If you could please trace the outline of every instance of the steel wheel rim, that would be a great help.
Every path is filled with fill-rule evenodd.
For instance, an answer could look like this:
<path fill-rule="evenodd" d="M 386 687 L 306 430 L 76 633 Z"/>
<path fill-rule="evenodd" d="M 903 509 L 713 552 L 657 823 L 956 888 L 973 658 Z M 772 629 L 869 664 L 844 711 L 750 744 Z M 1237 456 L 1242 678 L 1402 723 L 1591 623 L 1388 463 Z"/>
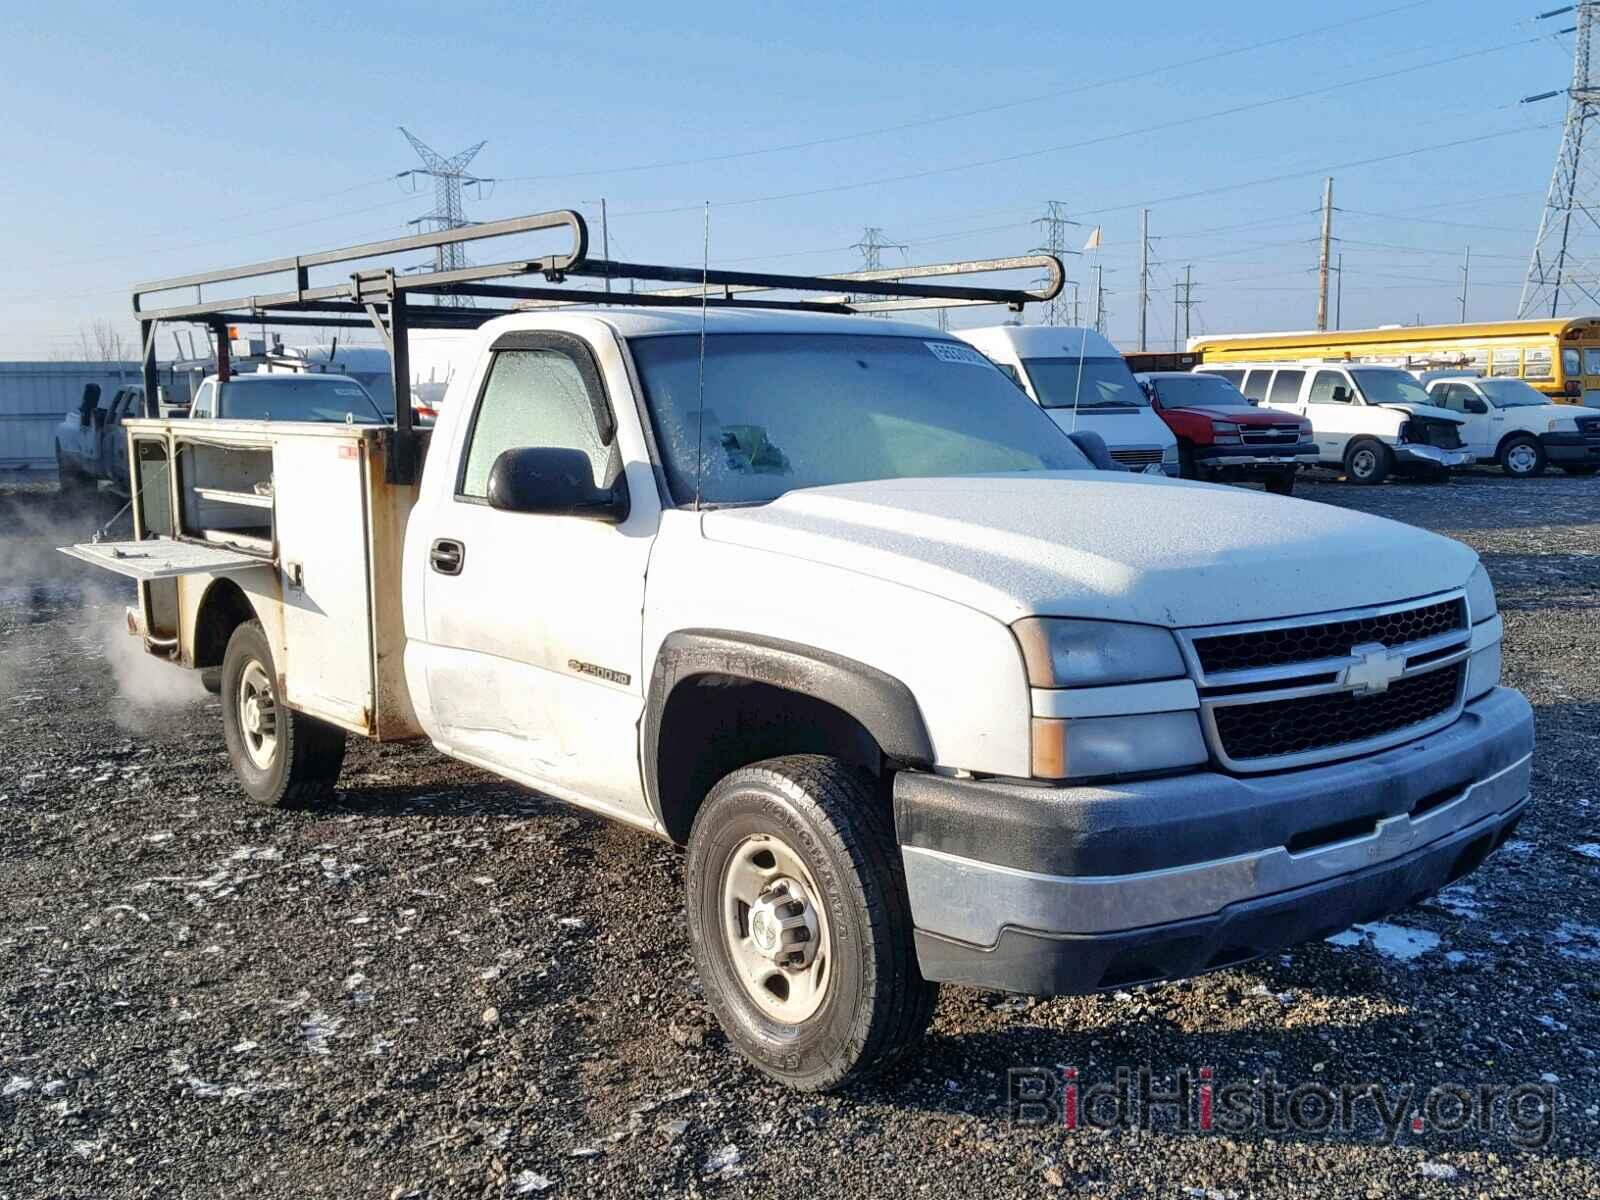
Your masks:
<path fill-rule="evenodd" d="M 1537 458 L 1532 447 L 1523 442 L 1509 448 L 1507 455 L 1507 463 L 1514 474 L 1525 474 L 1531 472 L 1536 464 Z"/>
<path fill-rule="evenodd" d="M 275 758 L 277 745 L 277 709 L 270 676 L 259 661 L 251 659 L 241 674 L 236 696 L 236 707 L 241 735 L 247 757 L 260 770 L 270 770 Z"/>
<path fill-rule="evenodd" d="M 1374 452 L 1368 449 L 1360 449 L 1351 458 L 1351 473 L 1363 479 L 1374 473 L 1376 466 L 1376 456 Z"/>
<path fill-rule="evenodd" d="M 779 837 L 754 834 L 738 843 L 723 869 L 720 891 L 721 931 L 730 964 L 743 989 L 760 1011 L 782 1024 L 796 1025 L 815 1015 L 827 997 L 832 978 L 832 949 L 826 913 L 816 899 L 820 894 L 810 871 L 798 854 Z"/>

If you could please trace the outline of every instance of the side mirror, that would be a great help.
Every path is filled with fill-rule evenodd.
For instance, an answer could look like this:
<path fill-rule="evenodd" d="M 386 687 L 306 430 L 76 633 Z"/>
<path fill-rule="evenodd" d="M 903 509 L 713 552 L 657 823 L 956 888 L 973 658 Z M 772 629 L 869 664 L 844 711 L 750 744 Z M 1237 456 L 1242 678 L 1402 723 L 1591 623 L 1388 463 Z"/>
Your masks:
<path fill-rule="evenodd" d="M 1331 397 L 1332 402 L 1337 403 L 1349 403 L 1351 399 L 1350 390 L 1343 386 L 1336 386 L 1332 388 Z"/>
<path fill-rule="evenodd" d="M 1463 403 L 1464 412 L 1481 415 L 1487 413 L 1488 409 L 1487 405 L 1483 400 L 1476 398 L 1466 398 Z"/>
<path fill-rule="evenodd" d="M 1102 436 L 1092 431 L 1081 430 L 1068 434 L 1069 438 L 1090 461 L 1096 469 L 1111 471 L 1124 471 L 1124 467 L 1113 459 Z"/>
<path fill-rule="evenodd" d="M 594 484 L 590 458 L 581 450 L 550 447 L 519 447 L 500 452 L 491 468 L 487 489 L 488 504 L 498 510 L 530 514 L 577 516 L 616 525 L 626 519 L 629 511 L 629 499 L 624 478 L 620 475 L 613 489 L 598 489 Z"/>

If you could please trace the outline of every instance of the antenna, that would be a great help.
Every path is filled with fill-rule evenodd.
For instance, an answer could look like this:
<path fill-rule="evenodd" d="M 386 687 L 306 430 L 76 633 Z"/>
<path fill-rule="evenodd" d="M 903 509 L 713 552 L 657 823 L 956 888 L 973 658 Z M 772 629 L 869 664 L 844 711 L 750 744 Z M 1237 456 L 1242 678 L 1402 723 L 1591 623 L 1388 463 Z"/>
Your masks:
<path fill-rule="evenodd" d="M 704 206 L 703 246 L 703 259 L 701 289 L 699 356 L 698 377 L 699 399 L 697 418 L 695 494 L 695 509 L 698 513 L 701 508 L 702 476 L 702 464 L 704 440 L 706 333 L 707 319 L 707 302 L 709 267 L 710 213 L 709 200 Z"/>

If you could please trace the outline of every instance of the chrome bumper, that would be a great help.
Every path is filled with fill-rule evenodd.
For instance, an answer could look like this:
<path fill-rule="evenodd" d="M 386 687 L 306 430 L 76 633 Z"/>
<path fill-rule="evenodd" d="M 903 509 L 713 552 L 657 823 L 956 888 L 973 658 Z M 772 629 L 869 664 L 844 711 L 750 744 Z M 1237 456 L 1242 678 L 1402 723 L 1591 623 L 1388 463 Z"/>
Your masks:
<path fill-rule="evenodd" d="M 1412 443 L 1399 443 L 1393 449 L 1397 463 L 1427 465 L 1445 469 L 1451 469 L 1470 466 L 1476 461 L 1473 454 L 1465 450 L 1448 450 L 1428 445 Z"/>

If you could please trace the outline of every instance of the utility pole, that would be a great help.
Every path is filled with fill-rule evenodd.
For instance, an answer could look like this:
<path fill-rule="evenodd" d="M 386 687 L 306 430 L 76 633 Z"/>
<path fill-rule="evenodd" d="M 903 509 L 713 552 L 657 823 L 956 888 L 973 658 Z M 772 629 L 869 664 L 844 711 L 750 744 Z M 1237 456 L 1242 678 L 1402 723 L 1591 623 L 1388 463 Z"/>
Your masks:
<path fill-rule="evenodd" d="M 1336 275 L 1335 326 L 1336 330 L 1342 329 L 1342 283 L 1343 279 L 1342 262 L 1342 251 L 1337 258 Z"/>
<path fill-rule="evenodd" d="M 602 253 L 607 262 L 610 262 L 609 241 L 609 230 L 606 200 L 603 196 L 600 200 L 602 239 Z M 609 293 L 611 289 L 611 280 L 608 272 L 605 279 L 604 290 Z"/>
<path fill-rule="evenodd" d="M 1034 253 L 1048 253 L 1061 260 L 1069 253 L 1065 239 L 1066 227 L 1079 223 L 1067 219 L 1065 202 L 1052 200 L 1046 202 L 1046 210 L 1043 216 L 1034 220 L 1032 224 L 1040 226 L 1044 236 L 1043 244 L 1035 249 Z M 1064 324 L 1067 302 L 1060 294 L 1045 303 L 1042 321 L 1044 325 L 1057 326 Z"/>
<path fill-rule="evenodd" d="M 486 143 L 482 141 L 450 157 L 440 155 L 403 127 L 398 127 L 425 165 L 421 168 L 401 172 L 396 178 L 410 178 L 414 184 L 419 176 L 433 179 L 435 194 L 434 209 L 408 223 L 421 229 L 450 230 L 470 224 L 464 217 L 462 197 L 463 186 L 481 186 L 494 180 L 467 174 L 465 168 Z M 468 265 L 464 249 L 458 244 L 437 246 L 435 250 L 435 270 L 440 272 L 461 269 Z M 471 297 L 442 295 L 435 299 L 440 306 L 473 307 Z"/>
<path fill-rule="evenodd" d="M 1318 331 L 1326 331 L 1328 327 L 1328 314 L 1330 259 L 1333 204 L 1333 177 L 1326 177 L 1322 211 L 1321 242 L 1319 265 L 1319 286 L 1316 327 Z"/>
<path fill-rule="evenodd" d="M 1149 277 L 1149 236 L 1148 227 L 1149 209 L 1142 209 L 1141 214 L 1139 303 L 1138 332 L 1138 350 L 1142 352 L 1147 349 L 1147 332 Z"/>
<path fill-rule="evenodd" d="M 1461 323 L 1467 323 L 1467 302 L 1470 273 L 1470 245 L 1466 245 L 1461 273 L 1462 279 L 1460 302 L 1460 314 L 1459 318 Z"/>
<path fill-rule="evenodd" d="M 1528 104 L 1566 94 L 1568 102 L 1562 138 L 1548 188 L 1518 306 L 1517 317 L 1558 316 L 1563 311 L 1586 310 L 1600 305 L 1600 226 L 1595 219 L 1600 193 L 1595 187 L 1594 166 L 1583 158 L 1585 128 L 1600 116 L 1600 91 L 1590 73 L 1591 37 L 1600 19 L 1600 3 L 1585 2 L 1541 13 L 1538 21 L 1576 11 L 1576 24 L 1558 32 L 1575 34 L 1573 71 L 1569 88 L 1525 97 L 1520 103 Z"/>
<path fill-rule="evenodd" d="M 1185 266 L 1184 281 L 1175 287 L 1174 351 L 1184 349 L 1191 334 L 1191 314 L 1193 306 L 1199 302 L 1192 298 L 1193 283 L 1192 276 L 1192 263 Z M 1183 345 L 1178 345 L 1176 311 L 1179 306 L 1183 309 L 1182 325 Z M 1181 289 L 1182 299 L 1177 298 Z"/>

